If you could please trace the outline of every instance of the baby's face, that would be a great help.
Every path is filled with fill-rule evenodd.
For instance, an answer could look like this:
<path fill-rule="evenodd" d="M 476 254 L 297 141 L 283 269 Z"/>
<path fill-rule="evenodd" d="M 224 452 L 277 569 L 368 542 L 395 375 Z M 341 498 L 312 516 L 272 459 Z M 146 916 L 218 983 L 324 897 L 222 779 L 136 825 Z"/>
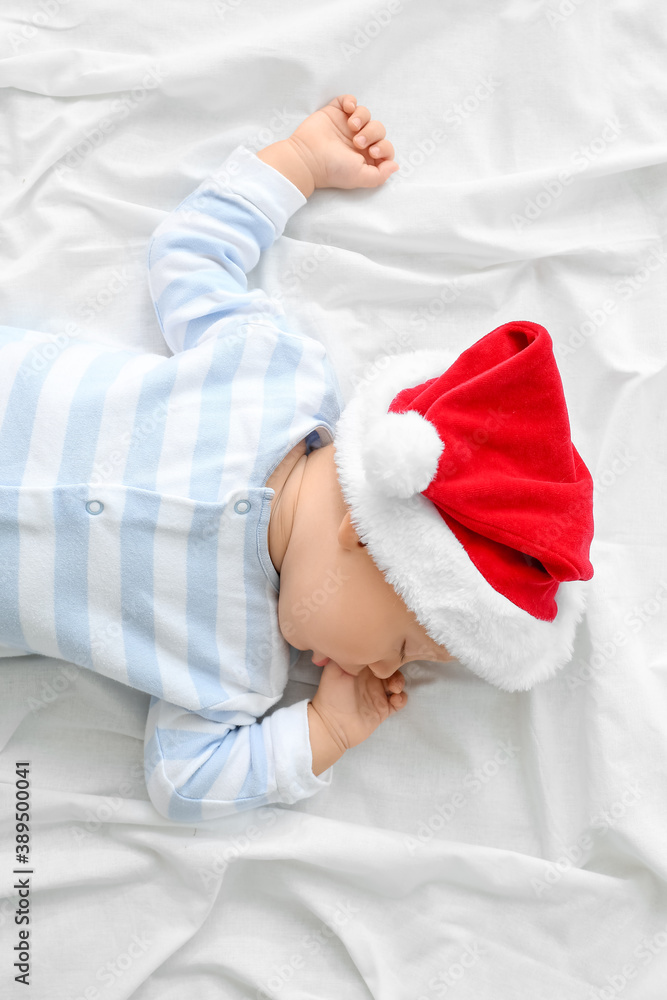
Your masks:
<path fill-rule="evenodd" d="M 292 646 L 304 650 L 313 650 L 315 662 L 328 657 L 349 673 L 357 675 L 367 666 L 379 677 L 386 678 L 410 660 L 434 660 L 445 662 L 452 658 L 446 649 L 434 643 L 376 565 L 366 547 L 362 547 L 341 493 L 333 456 L 333 446 L 329 446 L 310 453 L 302 482 L 290 541 L 281 567 L 279 603 L 279 621 L 282 634 Z"/>

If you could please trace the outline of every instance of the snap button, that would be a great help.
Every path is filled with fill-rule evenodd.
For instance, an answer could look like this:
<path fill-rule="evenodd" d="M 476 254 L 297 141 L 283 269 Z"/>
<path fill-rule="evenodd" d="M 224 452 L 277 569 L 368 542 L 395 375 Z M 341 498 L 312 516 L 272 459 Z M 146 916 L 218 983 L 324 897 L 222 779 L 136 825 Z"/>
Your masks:
<path fill-rule="evenodd" d="M 86 503 L 86 508 L 87 512 L 91 514 L 96 515 L 102 512 L 104 508 L 104 504 L 97 500 L 91 500 Z"/>
<path fill-rule="evenodd" d="M 243 514 L 247 513 L 250 509 L 251 505 L 249 501 L 245 499 L 236 502 L 234 506 L 234 510 L 238 513 Z"/>

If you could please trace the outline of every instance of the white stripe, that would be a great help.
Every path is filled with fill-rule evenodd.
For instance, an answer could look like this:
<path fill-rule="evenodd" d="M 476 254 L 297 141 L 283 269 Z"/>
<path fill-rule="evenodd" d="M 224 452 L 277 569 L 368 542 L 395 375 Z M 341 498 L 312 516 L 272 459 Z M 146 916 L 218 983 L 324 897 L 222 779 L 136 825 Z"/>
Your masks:
<path fill-rule="evenodd" d="M 44 655 L 62 659 L 55 632 L 54 594 L 55 532 L 52 507 L 53 493 L 51 486 L 34 487 L 30 488 L 21 487 L 18 504 L 19 543 L 20 550 L 18 590 L 19 612 L 20 623 L 28 646 Z"/>
<path fill-rule="evenodd" d="M 275 347 L 280 335 L 278 331 L 264 326 L 258 329 L 257 337 L 250 332 L 245 339 L 243 353 L 231 386 L 230 409 L 235 418 L 229 420 L 228 442 L 218 499 L 222 501 L 228 492 L 239 488 L 239 483 L 248 482 L 248 471 L 254 468 L 258 449 L 265 404 L 264 391 L 267 373 Z"/>
<path fill-rule="evenodd" d="M 127 459 L 130 451 L 138 401 L 140 397 L 144 378 L 147 373 L 164 363 L 165 359 L 153 354 L 144 354 L 131 359 L 121 368 L 117 380 L 110 385 L 107 392 L 102 413 L 90 481 L 91 487 L 123 483 Z"/>
<path fill-rule="evenodd" d="M 189 497 L 194 453 L 198 438 L 202 398 L 202 388 L 208 374 L 216 345 L 215 339 L 198 347 L 196 352 L 186 352 L 173 363 L 178 365 L 177 372 L 169 403 L 169 409 L 164 425 L 164 434 L 162 448 L 157 470 L 155 490 L 159 493 L 166 493 Z"/>
<path fill-rule="evenodd" d="M 26 336 L 23 340 L 9 342 L 3 346 L 0 352 L 0 428 L 4 421 L 7 405 L 21 364 L 35 345 L 44 339 L 38 333 L 31 331 L 26 331 Z M 38 376 L 26 374 L 23 378 L 27 379 Z"/>
<path fill-rule="evenodd" d="M 194 284 L 197 279 L 197 275 L 202 269 L 203 260 L 199 254 L 193 254 L 190 250 L 175 250 L 150 263 L 149 280 L 152 298 L 156 304 L 169 284 L 178 278 L 190 277 L 190 283 Z M 162 232 L 153 239 L 158 246 L 162 238 Z M 177 230 L 181 227 L 171 226 L 170 231 Z M 211 261 L 211 267 L 215 262 Z"/>
<path fill-rule="evenodd" d="M 97 344 L 85 342 L 60 352 L 60 356 L 55 359 L 44 379 L 36 408 L 29 450 L 21 486 L 56 486 L 61 464 L 72 402 L 82 379 L 95 359 L 109 349 Z"/>
<path fill-rule="evenodd" d="M 187 591 L 187 561 L 188 539 L 196 503 L 186 498 L 162 495 L 154 539 L 154 551 L 153 608 L 156 656 L 163 688 L 163 699 L 195 710 L 200 704 L 200 699 L 188 668 Z"/>
<path fill-rule="evenodd" d="M 312 415 L 320 411 L 325 389 L 324 367 L 322 357 L 318 357 L 314 344 L 309 344 L 305 341 L 298 366 L 295 372 L 294 390 L 296 406 L 293 420 L 289 434 L 290 442 L 297 434 L 301 440 L 305 414 Z"/>
<path fill-rule="evenodd" d="M 237 325 L 245 311 L 248 316 L 254 316 L 260 309 L 261 304 L 252 300 L 250 302 L 238 303 L 230 315 L 229 307 L 235 297 L 246 297 L 246 292 L 233 293 L 225 292 L 224 295 L 210 293 L 196 297 L 185 303 L 178 309 L 171 311 L 165 325 L 165 332 L 175 354 L 183 350 L 188 326 L 193 319 L 199 319 L 205 315 L 209 315 L 211 320 L 210 326 L 200 330 L 197 344 L 188 343 L 187 351 L 196 347 L 221 333 L 226 325 Z M 226 308 L 225 315 L 213 321 L 213 315 L 222 305 Z"/>
<path fill-rule="evenodd" d="M 120 369 L 118 381 L 111 384 L 106 394 L 90 480 L 90 496 L 105 503 L 104 517 L 89 517 L 89 539 L 87 573 L 89 625 L 94 669 L 109 675 L 110 660 L 114 662 L 113 676 L 122 683 L 129 683 L 122 633 L 120 520 L 124 506 L 125 489 L 121 486 L 130 448 L 137 406 L 145 375 L 164 362 L 163 358 L 148 354 L 131 359 Z M 104 488 L 110 488 L 109 497 L 105 500 Z"/>

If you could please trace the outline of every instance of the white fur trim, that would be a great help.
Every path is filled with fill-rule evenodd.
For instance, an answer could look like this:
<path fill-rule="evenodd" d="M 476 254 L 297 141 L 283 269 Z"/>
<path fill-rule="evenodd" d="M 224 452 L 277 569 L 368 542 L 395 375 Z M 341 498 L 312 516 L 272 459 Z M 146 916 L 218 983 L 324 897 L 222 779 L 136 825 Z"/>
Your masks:
<path fill-rule="evenodd" d="M 553 622 L 538 620 L 491 587 L 432 504 L 420 491 L 411 497 L 389 496 L 365 475 L 364 463 L 364 440 L 372 438 L 375 425 L 384 423 L 390 402 L 401 389 L 414 386 L 443 373 L 459 356 L 448 351 L 424 350 L 389 357 L 384 371 L 360 384 L 338 420 L 334 437 L 334 456 L 343 495 L 351 511 L 352 522 L 378 568 L 436 643 L 446 647 L 463 665 L 488 682 L 506 691 L 526 690 L 554 675 L 572 656 L 575 629 L 584 614 L 588 581 L 560 582 L 556 597 L 558 612 Z"/>
<path fill-rule="evenodd" d="M 374 425 L 370 429 L 363 443 L 363 462 L 367 480 L 372 483 L 379 492 L 396 497 L 407 498 L 426 489 L 435 475 L 444 446 L 434 426 L 419 413 L 413 410 L 405 413 L 387 413 L 379 415 Z"/>

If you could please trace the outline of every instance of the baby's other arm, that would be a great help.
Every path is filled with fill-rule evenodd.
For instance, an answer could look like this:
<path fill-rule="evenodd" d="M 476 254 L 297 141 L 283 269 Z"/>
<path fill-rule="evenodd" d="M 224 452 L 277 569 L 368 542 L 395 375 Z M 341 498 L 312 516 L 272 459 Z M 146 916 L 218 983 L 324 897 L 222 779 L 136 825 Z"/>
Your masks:
<path fill-rule="evenodd" d="M 157 317 L 166 342 L 174 354 L 196 348 L 206 342 L 232 334 L 245 324 L 262 321 L 270 324 L 285 318 L 281 305 L 258 288 L 249 289 L 246 276 L 257 264 L 261 254 L 281 235 L 290 216 L 307 202 L 299 189 L 256 157 L 249 149 L 240 144 L 217 169 L 207 176 L 198 188 L 165 217 L 153 234 L 147 252 L 148 282 Z"/>
<path fill-rule="evenodd" d="M 316 188 L 336 188 L 379 187 L 399 166 L 393 159 L 394 150 L 391 142 L 385 139 L 386 131 L 381 121 L 371 120 L 369 110 L 363 106 L 358 106 L 353 95 L 345 94 L 335 98 L 325 106 L 306 118 L 288 138 L 272 144 L 258 151 L 257 156 L 283 174 L 308 198 Z"/>

